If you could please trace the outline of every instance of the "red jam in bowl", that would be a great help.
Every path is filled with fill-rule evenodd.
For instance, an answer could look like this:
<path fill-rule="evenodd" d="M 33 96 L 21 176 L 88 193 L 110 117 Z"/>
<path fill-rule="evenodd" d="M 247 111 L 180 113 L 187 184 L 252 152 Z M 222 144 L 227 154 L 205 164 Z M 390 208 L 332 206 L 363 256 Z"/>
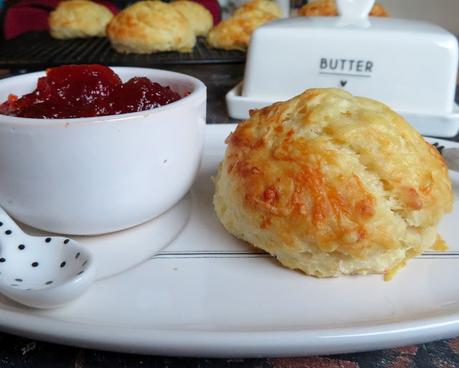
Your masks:
<path fill-rule="evenodd" d="M 68 65 L 48 69 L 45 76 L 38 79 L 37 88 L 32 92 L 21 97 L 10 95 L 6 101 L 0 105 L 0 114 L 20 117 L 53 119 L 90 117 L 121 114 L 147 110 L 168 104 L 178 100 L 182 97 L 167 86 L 163 86 L 144 77 L 135 77 L 124 83 L 121 81 L 120 77 L 109 68 L 101 65 Z"/>

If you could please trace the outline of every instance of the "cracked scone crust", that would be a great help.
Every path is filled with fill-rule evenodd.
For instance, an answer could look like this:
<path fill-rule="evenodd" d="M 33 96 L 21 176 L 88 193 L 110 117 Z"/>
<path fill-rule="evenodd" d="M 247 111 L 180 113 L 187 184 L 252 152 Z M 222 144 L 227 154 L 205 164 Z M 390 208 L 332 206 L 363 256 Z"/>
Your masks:
<path fill-rule="evenodd" d="M 107 35 L 111 42 L 113 47 L 119 52 L 128 53 L 138 53 L 143 54 L 164 51 L 169 51 L 190 52 L 196 43 L 196 36 L 190 24 L 184 15 L 169 4 L 159 1 L 140 1 L 118 13 L 107 26 Z"/>
<path fill-rule="evenodd" d="M 381 103 L 366 98 L 354 97 L 345 91 L 333 89 L 311 89 L 288 101 L 277 103 L 262 109 L 253 111 L 249 120 L 240 124 L 227 140 L 228 147 L 215 182 L 214 206 L 218 217 L 226 229 L 235 236 L 269 252 L 285 266 L 319 277 L 329 277 L 348 274 L 385 273 L 395 269 L 408 259 L 433 246 L 438 239 L 436 227 L 443 214 L 450 211 L 452 206 L 452 189 L 446 165 L 437 151 L 397 114 Z"/>
<path fill-rule="evenodd" d="M 93 37 L 101 37 L 105 36 L 105 30 L 107 25 L 113 17 L 112 12 L 105 6 L 86 0 L 70 0 L 66 1 L 61 1 L 55 10 L 51 12 L 48 19 L 49 23 L 50 33 L 53 38 L 62 39 Z"/>

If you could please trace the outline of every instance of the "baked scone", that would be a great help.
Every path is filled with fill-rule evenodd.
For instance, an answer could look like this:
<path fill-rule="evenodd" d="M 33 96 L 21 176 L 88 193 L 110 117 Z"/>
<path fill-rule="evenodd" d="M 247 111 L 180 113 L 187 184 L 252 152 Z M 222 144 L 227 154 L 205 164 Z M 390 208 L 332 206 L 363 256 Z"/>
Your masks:
<path fill-rule="evenodd" d="M 246 3 L 245 3 L 235 10 L 234 15 L 237 15 L 244 12 L 256 9 L 264 11 L 273 15 L 276 17 L 282 17 L 282 12 L 278 4 L 271 0 L 252 0 Z"/>
<path fill-rule="evenodd" d="M 250 119 L 238 125 L 237 130 L 227 138 L 227 150 L 215 181 L 214 206 L 219 219 L 230 233 L 272 254 L 285 266 L 318 277 L 331 277 L 350 274 L 384 273 L 389 276 L 408 259 L 431 247 L 442 244 L 436 228 L 442 215 L 452 208 L 452 190 L 447 168 L 440 154 L 429 144 L 400 116 L 383 104 L 366 98 L 356 97 L 339 89 L 311 89 L 290 100 L 252 111 Z"/>
<path fill-rule="evenodd" d="M 231 17 L 221 22 L 208 33 L 207 42 L 211 47 L 228 50 L 239 50 L 243 51 L 247 49 L 253 32 L 257 28 L 280 17 L 282 13 L 278 5 L 274 2 L 270 0 L 251 0 L 237 9 Z"/>
<path fill-rule="evenodd" d="M 196 36 L 190 24 L 185 16 L 171 5 L 160 1 L 140 1 L 128 7 L 116 15 L 107 26 L 107 35 L 110 40 L 112 45 L 118 52 L 129 53 L 138 53 L 142 54 L 163 51 L 169 51 L 190 52 L 196 43 Z"/>
<path fill-rule="evenodd" d="M 302 7 L 298 10 L 298 15 L 303 16 L 337 16 L 338 14 L 337 8 L 335 0 L 314 0 L 309 2 Z M 383 6 L 378 3 L 375 3 L 370 12 L 370 16 L 386 17 L 390 15 Z"/>
<path fill-rule="evenodd" d="M 179 11 L 186 17 L 190 24 L 196 36 L 206 36 L 212 27 L 213 25 L 213 18 L 211 13 L 202 5 L 196 2 L 187 0 L 178 0 L 169 4 Z"/>
<path fill-rule="evenodd" d="M 105 30 L 107 25 L 113 17 L 112 13 L 107 7 L 88 0 L 70 0 L 60 2 L 55 10 L 51 12 L 48 19 L 51 37 L 59 39 L 84 38 L 87 37 L 101 37 L 105 36 Z"/>
<path fill-rule="evenodd" d="M 207 39 L 209 45 L 214 48 L 229 50 L 247 50 L 251 36 L 254 30 L 264 24 L 276 19 L 277 17 L 270 13 L 257 9 L 253 9 L 238 14 L 220 22 L 220 23 L 209 32 Z"/>
<path fill-rule="evenodd" d="M 221 22 L 209 32 L 207 39 L 208 44 L 214 48 L 229 50 L 247 50 L 251 36 L 255 29 L 263 25 L 280 17 L 281 11 L 277 4 L 269 0 L 253 0 L 239 7 L 231 17 Z"/>

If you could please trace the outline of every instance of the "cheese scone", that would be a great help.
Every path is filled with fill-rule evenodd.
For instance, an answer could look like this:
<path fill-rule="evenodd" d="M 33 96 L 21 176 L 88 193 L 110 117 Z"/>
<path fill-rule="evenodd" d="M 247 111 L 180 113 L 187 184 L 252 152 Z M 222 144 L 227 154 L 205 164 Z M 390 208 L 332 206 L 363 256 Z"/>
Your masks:
<path fill-rule="evenodd" d="M 337 8 L 335 0 L 312 0 L 306 4 L 298 10 L 298 15 L 303 16 L 337 16 L 338 14 Z M 369 15 L 371 16 L 386 17 L 390 15 L 383 6 L 377 3 L 372 7 Z"/>
<path fill-rule="evenodd" d="M 247 11 L 255 10 L 255 9 L 263 11 L 271 14 L 276 17 L 282 17 L 282 12 L 279 6 L 275 1 L 269 0 L 252 0 L 243 4 L 235 10 L 234 15 L 238 16 L 237 15 Z"/>
<path fill-rule="evenodd" d="M 272 14 L 257 9 L 253 9 L 239 14 L 222 21 L 209 32 L 207 39 L 209 45 L 214 48 L 229 50 L 246 50 L 249 44 L 251 36 L 254 30 L 264 24 L 278 18 Z"/>
<path fill-rule="evenodd" d="M 211 13 L 202 5 L 196 2 L 188 0 L 178 0 L 169 4 L 177 10 L 181 12 L 187 19 L 196 35 L 197 36 L 206 36 L 212 27 L 213 25 L 213 18 Z"/>
<path fill-rule="evenodd" d="M 239 7 L 231 17 L 221 22 L 209 32 L 207 39 L 208 44 L 214 48 L 229 50 L 239 50 L 243 51 L 247 49 L 250 41 L 251 36 L 255 29 L 269 22 L 279 18 L 281 15 L 281 10 L 277 4 L 270 0 L 252 0 Z"/>
<path fill-rule="evenodd" d="M 442 216 L 451 210 L 453 199 L 448 169 L 441 155 L 429 144 L 400 116 L 384 104 L 366 98 L 356 97 L 339 89 L 311 89 L 290 100 L 252 111 L 249 119 L 239 125 L 227 139 L 227 149 L 215 181 L 214 206 L 218 217 L 225 228 L 235 236 L 272 254 L 285 266 L 318 277 L 330 277 L 353 274 L 385 273 L 388 277 L 407 260 L 443 242 L 437 233 L 437 226 Z"/>
<path fill-rule="evenodd" d="M 51 37 L 59 39 L 84 38 L 87 37 L 101 37 L 105 36 L 105 30 L 107 25 L 113 17 L 112 13 L 107 7 L 88 0 L 69 0 L 60 2 L 55 10 L 51 12 L 48 19 Z"/>
<path fill-rule="evenodd" d="M 164 51 L 169 51 L 190 52 L 196 43 L 196 36 L 187 18 L 179 11 L 174 7 L 167 3 L 159 1 L 140 1 L 128 7 L 116 15 L 107 26 L 107 35 L 111 42 L 113 47 L 119 52 L 128 53 L 138 53 L 143 54 Z"/>

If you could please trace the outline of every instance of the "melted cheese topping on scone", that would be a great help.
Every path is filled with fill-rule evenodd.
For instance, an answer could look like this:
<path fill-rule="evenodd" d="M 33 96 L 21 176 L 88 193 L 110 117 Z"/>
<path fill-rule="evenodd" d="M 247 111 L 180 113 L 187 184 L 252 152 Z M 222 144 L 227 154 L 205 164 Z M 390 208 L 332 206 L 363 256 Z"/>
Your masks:
<path fill-rule="evenodd" d="M 443 214 L 452 210 L 452 190 L 447 168 L 440 154 L 417 133 L 403 118 L 381 103 L 334 89 L 311 89 L 288 101 L 277 103 L 263 109 L 253 111 L 249 120 L 240 124 L 227 140 L 228 147 L 217 176 L 214 203 L 217 214 L 225 228 L 237 237 L 271 253 L 284 265 L 315 276 L 324 277 L 348 274 L 384 273 L 435 244 L 437 237 L 436 227 Z"/>

